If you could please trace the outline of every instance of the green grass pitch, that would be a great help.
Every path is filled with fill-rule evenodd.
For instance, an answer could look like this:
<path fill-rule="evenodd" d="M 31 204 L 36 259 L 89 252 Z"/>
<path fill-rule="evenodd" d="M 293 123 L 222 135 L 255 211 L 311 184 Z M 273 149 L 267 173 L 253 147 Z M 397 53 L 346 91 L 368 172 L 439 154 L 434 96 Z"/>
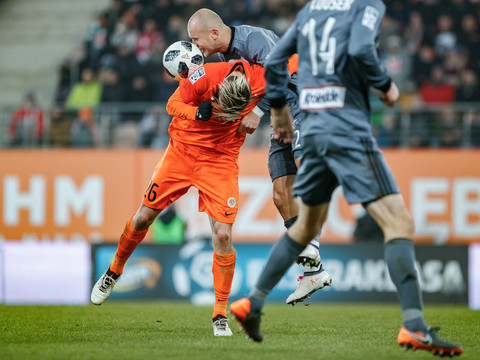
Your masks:
<path fill-rule="evenodd" d="M 262 321 L 264 340 L 260 345 L 245 338 L 234 320 L 229 323 L 234 335 L 228 338 L 214 337 L 211 326 L 211 308 L 194 306 L 188 303 L 158 302 L 111 302 L 98 306 L 16 306 L 0 305 L 0 359 L 98 359 L 102 360 L 139 359 L 212 359 L 216 360 L 237 359 L 300 359 L 431 359 L 436 357 L 425 351 L 407 352 L 395 343 L 400 326 L 400 310 L 397 304 L 349 304 L 313 303 L 309 306 L 298 305 L 294 307 L 276 303 L 267 303 Z M 425 310 L 426 320 L 433 326 L 443 326 L 440 335 L 444 338 L 461 344 L 465 352 L 459 359 L 480 359 L 480 312 L 470 310 L 465 306 L 442 306 L 426 305 Z"/>

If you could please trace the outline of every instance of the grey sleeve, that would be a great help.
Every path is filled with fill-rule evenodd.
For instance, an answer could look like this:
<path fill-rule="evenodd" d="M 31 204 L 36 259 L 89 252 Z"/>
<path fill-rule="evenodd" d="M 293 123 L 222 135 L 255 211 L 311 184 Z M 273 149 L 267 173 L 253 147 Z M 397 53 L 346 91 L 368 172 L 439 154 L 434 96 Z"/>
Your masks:
<path fill-rule="evenodd" d="M 261 100 L 259 101 L 257 105 L 264 113 L 269 112 L 270 108 L 270 102 L 267 96 L 263 96 Z"/>
<path fill-rule="evenodd" d="M 360 67 L 369 85 L 376 88 L 386 91 L 390 84 L 391 80 L 385 68 L 381 63 L 378 56 L 376 44 L 376 39 L 378 36 L 381 22 L 385 13 L 385 6 L 381 1 L 373 0 L 361 2 L 358 8 L 352 26 L 348 47 L 348 53 L 357 63 Z"/>
<path fill-rule="evenodd" d="M 251 63 L 258 64 L 264 67 L 265 62 L 269 55 L 275 48 L 278 41 L 278 37 L 272 33 L 273 34 L 269 34 L 258 31 L 256 31 L 249 34 L 247 40 L 245 43 L 246 48 L 243 55 L 248 55 L 249 59 L 245 59 Z"/>
<path fill-rule="evenodd" d="M 296 35 L 297 37 L 296 25 L 297 21 L 295 21 L 286 32 L 275 49 L 271 54 L 265 65 L 266 73 L 265 72 L 266 84 L 265 92 L 270 101 L 272 107 L 279 108 L 286 104 L 285 96 L 287 89 L 287 87 L 291 77 L 287 67 L 288 60 L 296 51 Z"/>

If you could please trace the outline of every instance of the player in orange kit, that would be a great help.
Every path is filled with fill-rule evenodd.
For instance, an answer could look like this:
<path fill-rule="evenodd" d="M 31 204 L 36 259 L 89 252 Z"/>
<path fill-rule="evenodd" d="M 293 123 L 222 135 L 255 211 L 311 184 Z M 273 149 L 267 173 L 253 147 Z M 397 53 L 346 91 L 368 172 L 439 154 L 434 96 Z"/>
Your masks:
<path fill-rule="evenodd" d="M 198 69 L 187 79 L 181 80 L 178 88 L 167 103 L 167 112 L 174 117 L 169 128 L 170 142 L 163 157 L 156 167 L 139 209 L 127 222 L 123 233 L 120 238 L 115 257 L 109 268 L 96 283 L 92 290 L 91 297 L 92 304 L 100 305 L 106 300 L 123 271 L 124 265 L 138 244 L 142 241 L 151 225 L 160 212 L 183 195 L 193 186 L 199 190 L 199 210 L 208 214 L 212 232 L 212 240 L 214 249 L 212 270 L 214 281 L 215 301 L 212 319 L 215 336 L 231 336 L 232 333 L 227 324 L 226 311 L 235 267 L 236 255 L 232 242 L 232 228 L 238 209 L 238 155 L 246 136 L 246 132 L 238 132 L 242 117 L 253 109 L 264 94 L 265 81 L 263 68 L 257 65 L 252 66 L 242 59 L 232 63 L 208 63 Z"/>

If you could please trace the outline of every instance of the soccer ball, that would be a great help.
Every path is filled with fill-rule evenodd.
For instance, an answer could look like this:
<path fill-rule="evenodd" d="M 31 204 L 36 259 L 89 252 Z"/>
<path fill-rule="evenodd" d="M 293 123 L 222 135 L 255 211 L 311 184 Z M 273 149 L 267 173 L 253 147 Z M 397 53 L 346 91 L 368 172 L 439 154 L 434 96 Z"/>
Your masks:
<path fill-rule="evenodd" d="M 168 75 L 174 79 L 179 81 L 179 80 L 187 78 L 199 67 L 203 65 L 204 61 L 203 55 L 199 48 L 191 42 L 185 41 L 177 41 L 169 46 L 166 50 L 163 57 L 163 65 Z"/>

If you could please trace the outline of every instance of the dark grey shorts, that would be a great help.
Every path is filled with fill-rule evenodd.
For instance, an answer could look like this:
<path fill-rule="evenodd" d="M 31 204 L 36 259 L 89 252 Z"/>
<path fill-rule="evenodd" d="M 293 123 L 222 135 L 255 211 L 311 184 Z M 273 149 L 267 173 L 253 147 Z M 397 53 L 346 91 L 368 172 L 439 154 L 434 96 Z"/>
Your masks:
<path fill-rule="evenodd" d="M 302 138 L 303 153 L 301 166 L 297 174 L 293 194 L 300 197 L 304 203 L 310 206 L 315 206 L 329 201 L 335 188 L 340 184 L 348 203 L 368 203 L 389 194 L 399 193 L 399 189 L 395 179 L 382 153 L 378 148 L 376 141 L 373 137 L 347 137 L 322 134 L 312 134 Z"/>
<path fill-rule="evenodd" d="M 296 94 L 289 89 L 287 92 L 287 100 L 294 122 L 295 135 L 292 144 L 284 144 L 282 140 L 275 140 L 273 137 L 273 130 L 270 136 L 268 162 L 268 167 L 270 175 L 272 181 L 280 177 L 288 175 L 295 175 L 297 171 L 295 160 L 301 157 L 302 147 L 301 148 L 300 138 L 301 124 L 305 117 L 305 114 L 299 110 Z"/>

